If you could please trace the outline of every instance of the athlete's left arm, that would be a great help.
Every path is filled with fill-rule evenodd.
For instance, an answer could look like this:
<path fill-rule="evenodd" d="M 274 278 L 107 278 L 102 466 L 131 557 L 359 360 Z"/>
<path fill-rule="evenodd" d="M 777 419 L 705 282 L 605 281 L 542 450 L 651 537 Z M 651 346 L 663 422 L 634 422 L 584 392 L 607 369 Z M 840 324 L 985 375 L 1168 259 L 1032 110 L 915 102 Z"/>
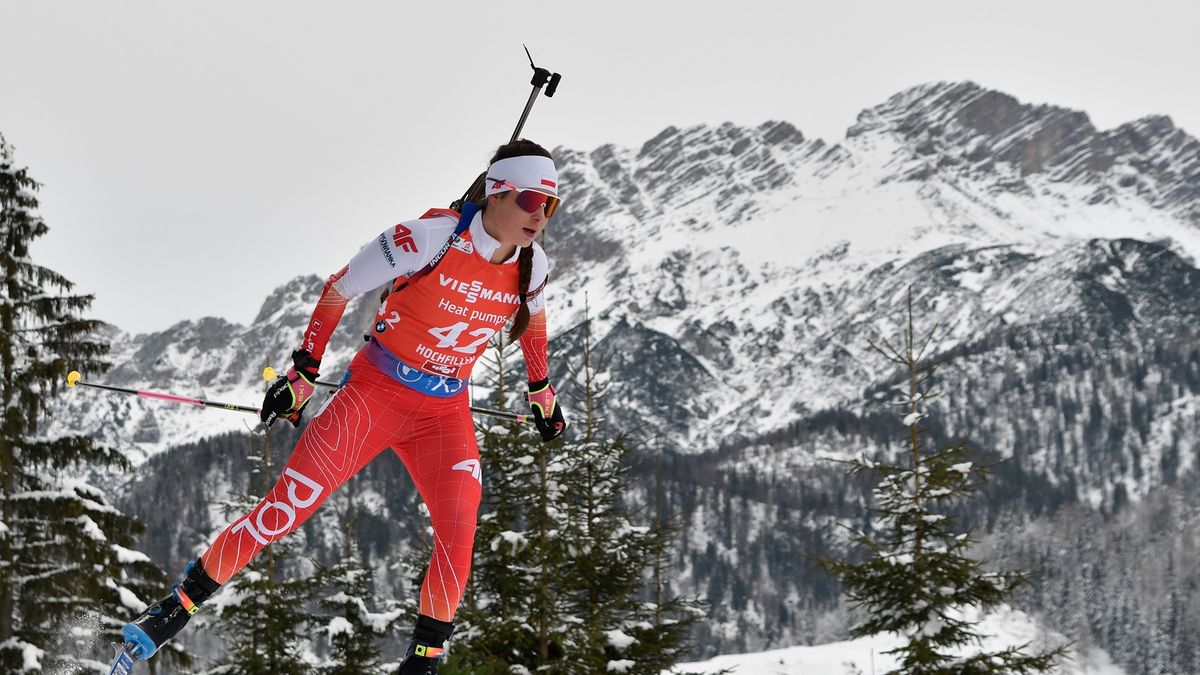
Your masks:
<path fill-rule="evenodd" d="M 542 249 L 536 243 L 530 285 L 529 297 L 527 303 L 530 314 L 530 320 L 527 328 L 520 338 L 520 345 L 525 359 L 529 383 L 548 379 L 548 348 L 546 303 L 544 292 L 548 275 L 548 262 Z"/>
<path fill-rule="evenodd" d="M 525 358 L 528 376 L 529 392 L 527 396 L 537 428 L 545 442 L 552 441 L 563 434 L 567 426 L 562 407 L 558 402 L 555 388 L 550 384 L 548 376 L 548 352 L 546 303 L 544 293 L 548 272 L 548 264 L 544 253 L 535 242 L 533 266 L 527 302 L 531 320 L 519 341 Z"/>
<path fill-rule="evenodd" d="M 531 312 L 530 323 L 521 337 L 521 345 L 525 358 L 529 380 L 529 391 L 526 398 L 530 404 L 534 422 L 544 442 L 552 441 L 563 434 L 567 426 L 563 409 L 557 398 L 557 391 L 548 378 L 546 317 L 545 302 L 538 297 L 538 307 L 530 307 Z"/>

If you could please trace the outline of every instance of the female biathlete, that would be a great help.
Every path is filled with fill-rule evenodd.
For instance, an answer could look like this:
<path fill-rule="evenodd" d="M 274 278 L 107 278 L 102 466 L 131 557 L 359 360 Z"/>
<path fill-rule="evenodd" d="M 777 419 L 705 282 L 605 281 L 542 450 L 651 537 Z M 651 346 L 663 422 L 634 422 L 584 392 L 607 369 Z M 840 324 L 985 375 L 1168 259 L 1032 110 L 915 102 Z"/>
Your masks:
<path fill-rule="evenodd" d="M 481 466 L 466 386 L 473 365 L 488 342 L 513 317 L 510 339 L 519 339 L 526 362 L 532 415 L 545 442 L 560 436 L 567 426 L 548 379 L 545 298 L 542 293 L 549 269 L 545 253 L 535 240 L 559 204 L 557 173 L 549 152 L 524 138 L 500 147 L 487 170 L 484 201 L 464 206 L 463 213 L 438 209 L 384 231 L 327 281 L 289 371 L 270 385 L 261 412 L 267 426 L 280 416 L 295 423 L 312 394 L 325 347 L 350 298 L 392 281 L 394 289 L 380 308 L 370 341 L 352 360 L 344 385 L 309 423 L 271 492 L 252 511 L 232 522 L 185 572 L 185 578 L 164 598 L 123 629 L 126 640 L 137 645 L 137 657 L 147 659 L 182 628 L 196 609 L 266 546 L 300 526 L 330 494 L 387 446 L 400 456 L 430 512 L 434 534 L 432 559 L 422 586 L 418 618 L 400 674 L 434 674 L 469 575 L 481 486 Z"/>

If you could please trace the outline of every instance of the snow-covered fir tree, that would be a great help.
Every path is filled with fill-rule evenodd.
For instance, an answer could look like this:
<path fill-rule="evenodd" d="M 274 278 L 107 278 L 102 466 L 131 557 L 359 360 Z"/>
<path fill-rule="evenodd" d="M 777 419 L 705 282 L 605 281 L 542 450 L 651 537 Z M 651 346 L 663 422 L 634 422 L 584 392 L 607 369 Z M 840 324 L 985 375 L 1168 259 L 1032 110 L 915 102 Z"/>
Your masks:
<path fill-rule="evenodd" d="M 526 425 L 503 424 L 485 418 L 479 421 L 478 435 L 485 488 L 476 535 L 471 582 L 458 615 L 458 628 L 451 642 L 448 659 L 440 671 L 448 674 L 530 672 L 558 673 L 573 646 L 571 642 L 572 625 L 579 620 L 569 615 L 569 600 L 555 587 L 568 562 L 561 540 L 563 487 L 559 480 L 565 470 L 559 440 L 547 445 Z M 486 359 L 495 408 L 506 411 L 513 387 L 508 360 L 509 347 L 501 339 Z"/>
<path fill-rule="evenodd" d="M 373 583 L 373 571 L 363 564 L 357 542 L 353 534 L 355 504 L 353 479 L 347 487 L 348 513 L 342 515 L 342 520 L 345 525 L 345 536 L 341 557 L 332 567 L 321 572 L 321 582 L 326 588 L 318 604 L 323 611 L 324 631 L 329 644 L 328 654 L 318 670 L 321 675 L 373 675 L 388 672 L 380 659 L 379 638 L 398 630 L 399 625 L 411 616 L 401 609 L 390 607 L 384 611 L 372 611 L 371 607 L 378 603 L 372 591 Z"/>
<path fill-rule="evenodd" d="M 0 290 L 0 407 L 3 416 L 0 422 L 0 672 L 29 673 L 51 670 L 98 671 L 112 655 L 109 644 L 121 641 L 119 627 L 163 584 L 166 575 L 132 546 L 141 526 L 112 506 L 105 493 L 86 479 L 101 470 L 128 469 L 128 461 L 120 452 L 81 435 L 49 437 L 41 430 L 50 403 L 73 368 L 91 374 L 103 372 L 107 345 L 97 338 L 98 321 L 82 318 L 94 297 L 70 294 L 74 284 L 58 273 L 30 260 L 30 244 L 49 230 L 37 211 L 36 182 L 14 163 L 13 150 L 0 135 L 0 263 L 4 280 Z"/>
<path fill-rule="evenodd" d="M 645 513 L 645 523 L 636 522 L 627 498 L 634 484 L 628 471 L 632 453 L 623 438 L 608 435 L 601 416 L 605 376 L 591 359 L 590 334 L 585 336 L 582 360 L 574 369 L 573 439 L 546 444 L 521 427 L 482 424 L 480 435 L 486 488 L 476 546 L 472 584 L 459 614 L 462 628 L 452 647 L 446 673 L 659 673 L 677 663 L 686 648 L 686 636 L 699 611 L 695 602 L 675 596 L 655 568 L 661 565 L 672 535 L 666 521 Z M 497 406 L 504 407 L 511 391 L 504 344 L 499 342 L 488 361 Z"/>
<path fill-rule="evenodd" d="M 855 539 L 869 554 L 862 562 L 827 560 L 823 564 L 839 578 L 851 603 L 863 611 L 864 619 L 850 630 L 857 637 L 891 632 L 906 637 L 905 644 L 887 653 L 896 655 L 899 665 L 894 675 L 967 675 L 1001 673 L 1038 673 L 1051 671 L 1064 648 L 1027 655 L 1029 644 L 989 653 L 977 649 L 982 636 L 975 630 L 976 611 L 987 611 L 1008 601 L 1017 587 L 1027 580 L 1021 573 L 985 571 L 985 562 L 967 554 L 974 542 L 969 531 L 958 531 L 946 511 L 970 497 L 987 477 L 988 466 L 972 460 L 965 443 L 936 449 L 925 443 L 928 404 L 937 396 L 931 380 L 938 365 L 922 362 L 936 329 L 918 346 L 910 290 L 899 348 L 885 339 L 871 346 L 902 369 L 904 376 L 898 387 L 905 439 L 903 450 L 894 461 L 876 460 L 864 456 L 851 463 L 851 474 L 875 476 L 879 481 L 873 492 L 875 521 L 870 531 L 856 530 Z"/>
<path fill-rule="evenodd" d="M 311 601 L 320 596 L 320 579 L 313 565 L 303 557 L 303 541 L 293 534 L 275 541 L 260 552 L 213 597 L 205 607 L 214 611 L 203 622 L 223 636 L 225 650 L 214 668 L 207 675 L 305 675 L 314 671 L 310 628 L 316 618 L 310 611 Z M 261 440 L 260 467 L 251 474 L 250 491 L 267 495 L 281 465 L 272 461 L 270 431 Z M 253 509 L 262 498 L 246 495 L 226 503 L 228 517 L 237 517 Z"/>
<path fill-rule="evenodd" d="M 992 539 L 990 557 L 1004 559 L 1008 567 L 1035 570 L 1040 582 L 1022 587 L 1017 598 L 1022 607 L 1036 610 L 1073 642 L 1073 650 L 1083 664 L 1091 660 L 1090 647 L 1102 645 L 1127 675 L 1199 672 L 1197 591 L 1195 585 L 1180 578 L 1179 570 L 1195 569 L 1197 562 L 1194 534 L 1200 521 L 1200 507 L 1191 488 L 1169 488 L 1156 492 L 1117 515 L 1104 514 L 1085 506 L 1073 506 L 1027 531 L 1016 530 L 1011 521 L 1002 522 L 995 528 L 1007 534 Z M 1146 625 L 1148 616 L 1156 616 L 1155 626 Z"/>
<path fill-rule="evenodd" d="M 663 577 L 664 556 L 672 535 L 668 520 L 656 511 L 642 514 L 643 522 L 636 522 L 628 498 L 633 482 L 629 467 L 634 455 L 625 435 L 610 434 L 603 413 L 608 386 L 607 370 L 594 360 L 591 339 L 591 318 L 584 314 L 582 352 L 571 366 L 578 403 L 575 441 L 566 443 L 562 451 L 565 472 L 561 478 L 564 489 L 562 543 L 566 545 L 569 564 L 561 581 L 561 589 L 571 600 L 572 615 L 576 617 L 570 673 L 612 672 L 658 674 L 677 663 L 687 647 L 687 632 L 701 613 L 697 602 L 674 595 Z"/>

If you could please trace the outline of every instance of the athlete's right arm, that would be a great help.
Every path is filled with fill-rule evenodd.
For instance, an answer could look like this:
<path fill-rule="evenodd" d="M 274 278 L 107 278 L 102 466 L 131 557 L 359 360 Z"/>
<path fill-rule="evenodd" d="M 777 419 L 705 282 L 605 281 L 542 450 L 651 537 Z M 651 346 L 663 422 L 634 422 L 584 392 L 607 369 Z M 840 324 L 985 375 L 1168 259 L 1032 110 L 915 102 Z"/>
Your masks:
<path fill-rule="evenodd" d="M 452 233 L 456 223 L 450 218 L 427 218 L 403 222 L 386 230 L 362 248 L 344 268 L 328 278 L 304 334 L 300 348 L 319 361 L 350 299 L 360 294 L 376 289 L 400 276 L 407 276 L 423 268 Z"/>

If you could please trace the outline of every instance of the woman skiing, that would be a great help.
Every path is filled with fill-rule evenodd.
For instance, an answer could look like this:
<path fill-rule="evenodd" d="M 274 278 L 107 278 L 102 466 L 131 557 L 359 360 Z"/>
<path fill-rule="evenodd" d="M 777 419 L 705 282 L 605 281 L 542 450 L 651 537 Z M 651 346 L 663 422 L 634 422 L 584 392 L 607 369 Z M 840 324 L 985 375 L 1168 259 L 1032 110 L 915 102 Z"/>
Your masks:
<path fill-rule="evenodd" d="M 350 298 L 392 282 L 393 288 L 378 313 L 371 340 L 352 360 L 344 384 L 308 424 L 274 487 L 255 508 L 226 527 L 204 553 L 185 568 L 185 577 L 171 592 L 123 629 L 126 640 L 136 645 L 138 658 L 147 659 L 184 626 L 196 609 L 264 547 L 297 528 L 336 489 L 385 448 L 392 447 L 404 463 L 430 513 L 434 534 L 432 558 L 421 590 L 419 614 L 400 674 L 434 674 L 470 572 L 471 555 L 482 488 L 480 460 L 466 388 L 471 368 L 488 342 L 512 318 L 509 340 L 519 339 L 527 367 L 530 405 L 543 441 L 561 436 L 567 425 L 548 379 L 545 300 L 542 291 L 549 271 L 545 253 L 534 240 L 559 205 L 557 173 L 549 152 L 524 138 L 499 147 L 487 170 L 484 199 L 458 212 L 438 209 L 384 231 L 327 281 L 289 370 L 270 385 L 260 414 L 268 426 L 281 416 L 295 424 L 313 392 L 325 347 Z"/>

